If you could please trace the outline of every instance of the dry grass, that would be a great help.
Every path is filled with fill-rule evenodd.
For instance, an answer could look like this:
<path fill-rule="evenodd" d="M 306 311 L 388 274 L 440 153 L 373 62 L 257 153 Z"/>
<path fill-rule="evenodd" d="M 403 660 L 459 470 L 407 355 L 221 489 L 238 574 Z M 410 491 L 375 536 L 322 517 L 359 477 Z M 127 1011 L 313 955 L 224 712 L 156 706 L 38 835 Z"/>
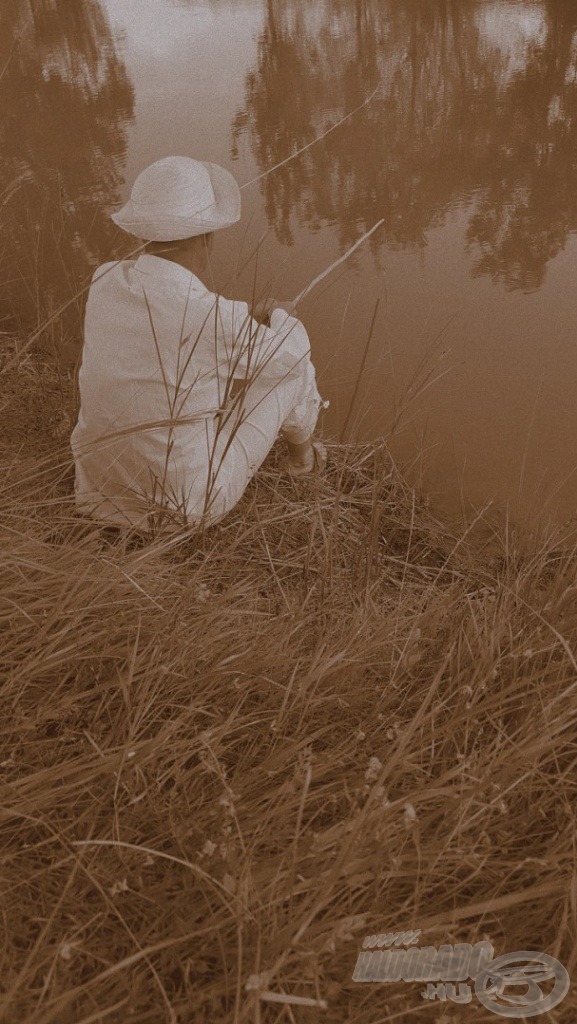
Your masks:
<path fill-rule="evenodd" d="M 475 999 L 466 1009 L 423 1001 L 420 984 L 360 985 L 350 979 L 365 934 L 414 927 L 428 944 L 490 938 L 497 954 L 530 948 L 550 952 L 572 971 L 575 965 L 577 896 L 575 866 L 577 555 L 542 536 L 522 545 L 504 525 L 494 536 L 492 557 L 439 522 L 399 474 L 385 445 L 329 445 L 330 469 L 319 482 L 295 483 L 282 474 L 276 448 L 238 506 L 221 524 L 196 537 L 140 544 L 82 521 L 74 514 L 68 433 L 74 414 L 69 384 L 28 356 L 5 379 L 1 485 L 2 865 L 2 1020 L 34 1024 L 106 1022 L 350 1022 L 495 1020 Z M 572 992 L 544 1021 L 574 1022 L 577 1003 Z M 328 1007 L 298 1005 L 298 997 L 326 1001 Z"/>

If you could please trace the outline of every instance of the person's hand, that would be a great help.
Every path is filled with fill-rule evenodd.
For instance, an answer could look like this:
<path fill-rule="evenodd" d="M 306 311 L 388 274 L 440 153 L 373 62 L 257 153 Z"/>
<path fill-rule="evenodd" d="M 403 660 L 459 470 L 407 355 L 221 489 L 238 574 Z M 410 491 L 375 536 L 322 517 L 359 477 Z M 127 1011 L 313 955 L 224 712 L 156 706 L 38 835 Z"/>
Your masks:
<path fill-rule="evenodd" d="M 260 323 L 270 320 L 270 316 L 275 306 L 275 299 L 268 298 L 255 304 L 252 310 L 252 317 Z"/>
<path fill-rule="evenodd" d="M 270 316 L 275 309 L 280 309 L 292 316 L 296 316 L 296 308 L 290 299 L 284 302 L 271 298 L 269 298 L 260 302 L 256 303 L 252 311 L 252 315 L 254 319 L 261 323 L 265 323 L 270 324 Z"/>

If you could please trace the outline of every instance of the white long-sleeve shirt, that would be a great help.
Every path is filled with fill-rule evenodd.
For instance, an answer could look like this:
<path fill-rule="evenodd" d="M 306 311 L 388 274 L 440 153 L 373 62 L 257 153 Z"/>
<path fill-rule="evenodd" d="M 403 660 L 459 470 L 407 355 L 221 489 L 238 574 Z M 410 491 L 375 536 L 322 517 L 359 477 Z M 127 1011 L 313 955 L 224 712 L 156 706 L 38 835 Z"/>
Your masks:
<path fill-rule="evenodd" d="M 228 300 L 209 291 L 197 277 L 181 265 L 146 253 L 137 259 L 104 264 L 94 273 L 87 300 L 82 358 L 79 375 L 80 413 L 70 441 L 75 460 L 76 505 L 104 522 L 146 527 L 150 502 L 181 510 L 192 523 L 202 516 L 216 428 L 215 416 L 224 405 L 233 379 L 257 376 L 273 385 L 300 373 L 303 361 L 311 353 L 308 336 L 301 322 L 278 309 L 272 313 L 270 329 L 256 323 L 244 302 Z M 234 471 L 233 459 L 224 460 L 216 483 L 226 484 L 226 474 Z"/>

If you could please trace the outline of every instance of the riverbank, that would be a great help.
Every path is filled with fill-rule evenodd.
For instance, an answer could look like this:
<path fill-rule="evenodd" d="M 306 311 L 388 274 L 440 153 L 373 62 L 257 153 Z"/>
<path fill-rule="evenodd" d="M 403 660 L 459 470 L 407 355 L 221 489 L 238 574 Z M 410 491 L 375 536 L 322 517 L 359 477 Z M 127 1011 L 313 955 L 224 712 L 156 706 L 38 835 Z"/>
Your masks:
<path fill-rule="evenodd" d="M 366 933 L 422 928 L 421 944 L 491 940 L 496 955 L 529 948 L 550 953 L 572 970 L 574 953 L 575 802 L 577 554 L 543 538 L 516 538 L 505 526 L 493 536 L 490 556 L 464 531 L 457 535 L 407 483 L 384 444 L 328 444 L 330 463 L 324 479 L 296 484 L 281 473 L 282 453 L 275 448 L 242 500 L 223 523 L 197 538 L 138 546 L 111 537 L 74 515 L 68 436 L 74 422 L 74 382 L 26 354 L 2 379 L 4 409 L 1 484 L 2 718 L 1 745 L 4 901 L 3 1020 L 86 1024 L 91 1021 L 259 1022 L 453 1020 L 451 1004 L 423 1003 L 420 983 L 365 986 L 350 980 Z M 570 992 L 555 1014 L 560 1024 L 574 1020 L 576 999 Z M 492 1020 L 474 996 L 466 1019 Z"/>

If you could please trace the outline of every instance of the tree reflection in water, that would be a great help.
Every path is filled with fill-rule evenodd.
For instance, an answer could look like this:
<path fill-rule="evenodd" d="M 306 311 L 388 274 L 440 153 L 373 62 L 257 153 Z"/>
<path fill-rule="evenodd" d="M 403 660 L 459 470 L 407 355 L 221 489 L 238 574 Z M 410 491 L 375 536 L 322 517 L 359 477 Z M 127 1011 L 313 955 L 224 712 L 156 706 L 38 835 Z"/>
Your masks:
<path fill-rule="evenodd" d="M 133 116 L 134 94 L 123 63 L 116 52 L 109 22 L 98 0 L 13 0 L 2 6 L 0 16 L 0 72 L 3 76 L 0 103 L 0 197 L 3 239 L 0 279 L 2 283 L 2 312 L 28 328 L 34 320 L 41 322 L 82 288 L 93 269 L 113 252 L 117 233 L 102 209 L 118 200 L 126 147 L 126 126 Z M 58 347 L 71 357 L 79 351 L 82 301 L 72 305 L 56 324 Z"/>
<path fill-rule="evenodd" d="M 483 32 L 479 5 L 458 0 L 333 0 L 314 6 L 302 0 L 269 0 L 255 69 L 247 76 L 245 105 L 233 125 L 233 145 L 247 128 L 259 167 L 265 171 L 314 138 L 364 100 L 382 76 L 383 87 L 374 100 L 356 116 L 298 158 L 262 180 L 267 217 L 279 240 L 290 246 L 295 222 L 314 230 L 327 222 L 337 224 L 342 248 L 383 216 L 386 228 L 370 240 L 375 253 L 382 245 L 417 248 L 426 245 L 425 231 L 441 223 L 452 204 L 472 205 L 467 237 L 475 275 L 487 274 L 511 289 L 535 289 L 542 283 L 548 261 L 561 250 L 577 224 L 577 9 L 563 0 L 551 0 L 525 9 L 542 13 L 545 32 L 525 47 L 520 67 L 508 75 L 507 37 L 500 47 Z M 513 8 L 522 17 L 523 5 Z"/>

